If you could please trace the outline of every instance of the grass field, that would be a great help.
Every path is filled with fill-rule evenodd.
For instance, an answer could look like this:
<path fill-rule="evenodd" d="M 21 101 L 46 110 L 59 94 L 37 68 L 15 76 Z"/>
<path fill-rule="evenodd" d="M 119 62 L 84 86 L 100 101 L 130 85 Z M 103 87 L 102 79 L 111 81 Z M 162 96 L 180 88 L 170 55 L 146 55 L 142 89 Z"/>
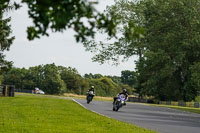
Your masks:
<path fill-rule="evenodd" d="M 15 97 L 0 97 L 0 133 L 60 133 L 114 133 L 118 132 L 135 133 L 154 133 L 152 131 L 134 126 L 134 125 L 108 118 L 94 113 L 85 109 L 77 104 L 71 100 L 54 98 L 46 96 L 30 95 L 26 96 L 22 95 L 18 95 Z"/>

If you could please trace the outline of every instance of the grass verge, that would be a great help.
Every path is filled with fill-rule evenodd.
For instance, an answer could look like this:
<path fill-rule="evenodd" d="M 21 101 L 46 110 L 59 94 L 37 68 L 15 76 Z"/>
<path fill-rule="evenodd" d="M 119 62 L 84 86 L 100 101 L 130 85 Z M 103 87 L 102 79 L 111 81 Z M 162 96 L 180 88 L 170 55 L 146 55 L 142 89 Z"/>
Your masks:
<path fill-rule="evenodd" d="M 114 133 L 118 132 L 149 133 L 155 133 L 152 131 L 135 126 L 134 125 L 108 118 L 97 114 L 87 110 L 77 104 L 71 100 L 53 98 L 44 96 L 18 95 L 15 97 L 0 97 L 0 132 L 7 133 L 19 132 L 32 133 L 91 133 Z"/>
<path fill-rule="evenodd" d="M 200 108 L 184 107 L 178 106 L 162 105 L 150 104 L 147 105 L 156 106 L 165 107 L 175 109 L 184 111 L 189 112 L 196 113 L 200 114 Z"/>
<path fill-rule="evenodd" d="M 86 99 L 86 95 L 80 95 L 69 93 L 65 93 L 64 96 L 69 97 L 82 99 Z M 103 101 L 113 101 L 113 97 L 104 97 L 98 96 L 94 96 L 94 100 Z"/>

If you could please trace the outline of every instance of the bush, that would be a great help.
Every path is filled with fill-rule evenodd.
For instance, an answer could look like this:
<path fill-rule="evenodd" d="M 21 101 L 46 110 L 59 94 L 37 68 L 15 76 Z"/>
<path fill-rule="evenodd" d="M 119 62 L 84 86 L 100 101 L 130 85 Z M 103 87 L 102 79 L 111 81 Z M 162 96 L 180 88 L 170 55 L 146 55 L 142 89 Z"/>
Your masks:
<path fill-rule="evenodd" d="M 200 96 L 196 96 L 195 98 L 195 102 L 200 102 Z"/>

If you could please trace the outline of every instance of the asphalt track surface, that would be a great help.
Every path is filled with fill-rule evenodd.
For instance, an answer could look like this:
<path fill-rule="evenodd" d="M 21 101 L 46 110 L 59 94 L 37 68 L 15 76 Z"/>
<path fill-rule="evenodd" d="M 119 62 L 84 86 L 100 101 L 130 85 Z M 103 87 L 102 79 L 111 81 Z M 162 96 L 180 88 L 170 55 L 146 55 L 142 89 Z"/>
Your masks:
<path fill-rule="evenodd" d="M 112 118 L 130 123 L 141 127 L 146 128 L 163 133 L 200 133 L 200 115 L 198 114 L 191 113 L 162 107 L 157 107 L 149 106 L 144 104 L 132 103 L 127 103 L 127 105 L 120 108 L 118 112 L 112 111 L 112 102 L 93 101 L 89 104 L 86 103 L 86 100 L 76 99 L 74 100 L 83 106 L 88 109 L 106 116 Z"/>

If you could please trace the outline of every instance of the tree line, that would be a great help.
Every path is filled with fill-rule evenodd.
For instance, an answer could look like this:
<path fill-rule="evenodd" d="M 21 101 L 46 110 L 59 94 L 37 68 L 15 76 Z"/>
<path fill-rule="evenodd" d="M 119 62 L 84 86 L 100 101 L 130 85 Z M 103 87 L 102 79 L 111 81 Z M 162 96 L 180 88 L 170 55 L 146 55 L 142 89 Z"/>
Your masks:
<path fill-rule="evenodd" d="M 199 13 L 200 9 L 200 0 L 120 0 L 115 0 L 115 4 L 108 7 L 104 13 L 98 13 L 91 2 L 82 0 L 72 1 L 61 0 L 58 2 L 52 1 L 54 0 L 36 2 L 36 0 L 29 1 L 27 0 L 22 0 L 22 3 L 27 4 L 29 9 L 29 16 L 34 22 L 33 26 L 27 28 L 28 39 L 32 40 L 48 34 L 48 29 L 57 32 L 61 32 L 67 28 L 73 28 L 77 34 L 75 36 L 77 42 L 82 42 L 87 51 L 93 52 L 97 55 L 93 57 L 93 61 L 104 63 L 111 60 L 114 64 L 118 64 L 120 59 L 126 60 L 133 56 L 137 56 L 139 60 L 136 60 L 136 70 L 134 73 L 136 81 L 134 87 L 141 97 L 144 96 L 148 96 L 153 97 L 158 100 L 174 100 L 193 101 L 200 93 L 200 21 L 200 17 Z M 3 52 L 9 50 L 10 47 L 15 37 L 10 36 L 11 32 L 11 28 L 9 24 L 10 18 L 3 17 L 7 11 L 14 8 L 18 9 L 20 4 L 12 3 L 8 0 L 1 0 L 0 5 L 0 75 L 10 68 L 11 63 L 5 60 Z M 96 43 L 94 39 L 96 30 L 108 35 L 108 42 L 102 41 Z M 100 83 L 96 83 L 96 79 L 93 78 L 89 80 L 88 84 L 95 83 L 100 85 Z M 87 23 L 83 23 L 82 18 L 86 18 Z M 61 86 L 70 86 L 63 82 Z M 59 82 L 59 77 L 62 78 L 59 72 L 57 79 Z M 111 80 L 117 82 L 117 78 Z M 43 78 L 49 79 L 45 75 Z M 60 18 L 61 14 L 65 16 Z M 94 75 L 98 77 L 100 75 Z M 101 77 L 105 78 L 109 77 Z"/>
<path fill-rule="evenodd" d="M 93 60 L 102 63 L 109 61 L 111 61 L 117 64 L 121 56 L 125 60 L 133 56 L 137 56 L 139 60 L 136 60 L 137 85 L 136 90 L 142 96 L 150 96 L 160 100 L 171 100 L 178 101 L 176 100 L 190 101 L 194 100 L 200 93 L 200 26 L 200 17 L 199 13 L 200 9 L 200 0 L 141 0 L 137 1 L 127 0 L 116 0 L 114 5 L 107 8 L 106 13 L 108 14 L 112 14 L 114 21 L 118 22 L 117 29 L 119 36 L 115 37 L 108 37 L 108 40 L 116 39 L 115 41 L 107 42 L 95 42 L 95 40 L 91 40 L 85 43 L 86 48 L 88 51 L 92 51 L 97 55 L 93 57 Z"/>
<path fill-rule="evenodd" d="M 53 64 L 40 65 L 28 68 L 28 69 L 23 68 L 19 68 L 13 67 L 2 75 L 2 83 L 8 85 L 15 85 L 16 89 L 21 89 L 32 90 L 37 87 L 44 91 L 47 94 L 58 94 L 69 93 L 82 94 L 82 95 L 86 94 L 86 92 L 91 86 L 95 86 L 95 89 L 96 95 L 101 96 L 113 96 L 122 91 L 123 88 L 126 88 L 128 90 L 129 94 L 133 94 L 133 83 L 129 81 L 135 79 L 131 79 L 133 76 L 128 77 L 128 75 L 132 74 L 132 71 L 122 71 L 122 75 L 121 77 L 117 76 L 104 76 L 100 74 L 86 74 L 83 76 L 80 75 L 76 69 L 71 67 L 57 66 L 53 63 Z M 126 74 L 123 73 L 125 72 Z"/>

